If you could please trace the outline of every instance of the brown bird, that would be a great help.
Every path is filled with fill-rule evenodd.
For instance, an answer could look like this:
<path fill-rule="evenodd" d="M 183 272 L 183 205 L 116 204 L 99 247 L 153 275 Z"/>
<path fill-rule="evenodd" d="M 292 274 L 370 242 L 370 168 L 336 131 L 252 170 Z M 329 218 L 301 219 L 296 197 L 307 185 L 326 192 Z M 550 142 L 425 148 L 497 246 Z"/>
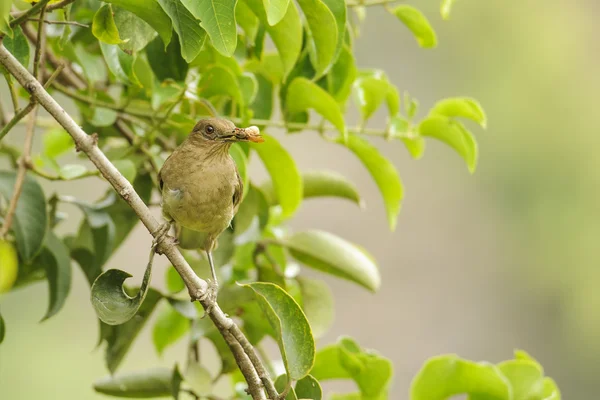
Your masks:
<path fill-rule="evenodd" d="M 265 141 L 259 134 L 258 128 L 253 126 L 245 129 L 238 128 L 230 121 L 218 117 L 199 120 L 188 137 L 166 160 L 159 173 L 159 186 L 162 196 L 162 213 L 167 222 L 160 226 L 155 241 L 159 241 L 170 229 L 174 222 L 179 226 L 196 232 L 202 237 L 201 248 L 206 251 L 212 275 L 212 281 L 209 280 L 209 295 L 214 301 L 218 290 L 218 284 L 212 254 L 217 238 L 230 224 L 239 207 L 243 191 L 243 184 L 234 161 L 229 154 L 231 143 L 244 141 L 259 142 Z"/>

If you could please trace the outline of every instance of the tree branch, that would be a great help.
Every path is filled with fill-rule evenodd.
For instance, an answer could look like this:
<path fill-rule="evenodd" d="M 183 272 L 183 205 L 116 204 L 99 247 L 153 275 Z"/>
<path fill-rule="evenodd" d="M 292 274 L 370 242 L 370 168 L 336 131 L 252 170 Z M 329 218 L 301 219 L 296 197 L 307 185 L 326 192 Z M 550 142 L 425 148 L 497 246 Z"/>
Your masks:
<path fill-rule="evenodd" d="M 81 128 L 41 85 L 14 57 L 4 46 L 0 43 L 0 62 L 17 80 L 56 120 L 72 137 L 79 151 L 83 151 L 120 196 L 129 204 L 144 225 L 153 236 L 157 235 L 160 225 L 146 205 L 131 185 L 108 159 L 97 145 L 97 135 L 88 135 Z M 206 281 L 198 277 L 177 248 L 173 237 L 166 236 L 157 246 L 160 253 L 166 256 L 179 273 L 187 288 L 192 300 L 199 300 L 205 310 L 209 310 L 209 316 L 227 343 L 235 358 L 239 368 L 248 384 L 248 391 L 254 400 L 266 400 L 261 381 L 253 364 L 248 357 L 238 339 L 232 334 L 231 330 L 236 331 L 234 321 L 225 315 L 217 304 L 210 304 L 210 300 L 206 296 L 208 285 Z M 247 342 L 244 336 L 241 342 Z"/>
<path fill-rule="evenodd" d="M 37 3 L 29 9 L 18 15 L 10 22 L 10 27 L 12 28 L 23 23 L 27 21 L 27 19 L 34 15 L 36 15 L 46 8 L 47 3 L 51 0 L 42 0 Z"/>
<path fill-rule="evenodd" d="M 76 26 L 84 28 L 89 28 L 90 26 L 86 24 L 81 23 L 74 21 L 56 21 L 45 19 L 42 21 L 46 24 L 65 25 L 69 25 Z M 28 21 L 40 22 L 41 18 L 28 18 Z"/>
<path fill-rule="evenodd" d="M 49 5 L 47 9 L 48 11 L 52 11 L 61 8 L 63 8 L 70 4 L 74 2 L 76 0 L 64 0 L 60 2 L 55 4 Z"/>

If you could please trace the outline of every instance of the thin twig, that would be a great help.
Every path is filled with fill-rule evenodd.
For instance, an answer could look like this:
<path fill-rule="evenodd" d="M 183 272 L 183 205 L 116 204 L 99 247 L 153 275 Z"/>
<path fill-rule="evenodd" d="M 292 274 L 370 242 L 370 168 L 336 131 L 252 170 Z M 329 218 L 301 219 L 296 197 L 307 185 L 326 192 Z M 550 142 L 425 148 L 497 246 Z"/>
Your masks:
<path fill-rule="evenodd" d="M 55 9 L 63 8 L 70 4 L 74 2 L 76 0 L 64 0 L 60 2 L 49 6 L 48 6 L 47 10 L 50 11 L 57 10 Z"/>
<path fill-rule="evenodd" d="M 4 126 L 0 132 L 0 142 L 9 131 L 33 109 L 35 103 L 31 101 L 28 105 L 14 115 L 12 119 Z"/>
<path fill-rule="evenodd" d="M 10 118 L 6 112 L 5 110 L 2 102 L 0 98 L 0 125 L 4 126 L 6 124 L 9 122 Z"/>
<path fill-rule="evenodd" d="M 353 1 L 351 0 L 346 3 L 347 7 L 366 7 L 371 6 L 386 5 L 400 1 L 401 0 L 363 0 Z"/>
<path fill-rule="evenodd" d="M 45 30 L 43 25 L 40 25 L 38 28 L 34 58 L 33 67 L 33 75 L 39 82 L 40 78 L 39 70 L 44 56 L 45 42 Z M 40 19 L 43 20 L 45 16 L 46 10 L 46 3 L 42 7 L 40 14 Z"/>
<path fill-rule="evenodd" d="M 0 62 L 17 80 L 61 125 L 72 137 L 78 149 L 85 153 L 115 190 L 130 206 L 138 216 L 140 220 L 153 235 L 157 237 L 159 230 L 159 223 L 132 186 L 121 174 L 100 149 L 97 145 L 97 135 L 87 135 L 81 128 L 41 85 L 14 57 L 4 46 L 0 44 Z M 266 400 L 261 381 L 253 364 L 248 357 L 240 343 L 250 343 L 243 335 L 234 337 L 231 330 L 236 331 L 234 321 L 223 313 L 220 307 L 206 296 L 208 288 L 208 283 L 197 276 L 176 246 L 175 239 L 166 235 L 157 247 L 160 253 L 164 254 L 182 277 L 192 300 L 198 300 L 208 312 L 211 319 L 225 340 L 233 354 L 239 368 L 248 384 L 248 392 L 254 400 Z"/>
<path fill-rule="evenodd" d="M 47 24 L 64 25 L 69 25 L 81 27 L 85 28 L 89 28 L 90 26 L 86 24 L 81 23 L 74 21 L 56 21 L 46 19 L 42 21 Z M 29 18 L 28 21 L 32 21 L 37 22 L 39 23 L 40 19 L 41 18 Z"/>
<path fill-rule="evenodd" d="M 27 166 L 30 171 L 43 178 L 47 180 L 54 181 L 72 181 L 94 176 L 100 176 L 100 173 L 96 170 L 89 170 L 82 174 L 71 178 L 66 178 L 59 175 L 53 175 L 46 172 L 38 168 L 33 163 L 29 162 Z"/>
<path fill-rule="evenodd" d="M 31 16 L 36 15 L 46 8 L 46 6 L 49 0 L 41 0 L 41 1 L 32 6 L 31 8 L 21 13 L 14 18 L 10 23 L 10 27 L 12 28 L 23 23 L 27 21 Z"/>
<path fill-rule="evenodd" d="M 10 76 L 11 75 L 5 75 L 5 77 L 9 90 L 13 107 L 15 114 L 19 110 L 18 93 Z"/>

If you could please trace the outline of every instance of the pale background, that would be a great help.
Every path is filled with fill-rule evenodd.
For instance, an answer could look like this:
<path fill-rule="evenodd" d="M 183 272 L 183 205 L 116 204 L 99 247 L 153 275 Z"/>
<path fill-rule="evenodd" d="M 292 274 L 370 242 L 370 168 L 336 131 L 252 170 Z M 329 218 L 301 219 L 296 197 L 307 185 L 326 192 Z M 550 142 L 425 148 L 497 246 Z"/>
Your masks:
<path fill-rule="evenodd" d="M 438 15 L 439 0 L 413 2 L 429 15 L 439 35 L 439 49 L 421 50 L 400 23 L 381 9 L 370 8 L 362 36 L 356 43 L 358 62 L 361 67 L 382 67 L 400 88 L 409 90 L 422 103 L 421 115 L 439 98 L 465 94 L 480 99 L 489 115 L 489 129 L 485 133 L 473 126 L 480 146 L 480 164 L 475 176 L 470 176 L 462 160 L 446 146 L 429 140 L 424 159 L 414 162 L 399 143 L 376 142 L 397 165 L 407 191 L 396 233 L 389 233 L 379 193 L 364 168 L 351 154 L 309 132 L 292 136 L 277 135 L 296 158 L 301 168 L 333 168 L 355 181 L 369 206 L 361 214 L 352 203 L 324 200 L 307 201 L 291 225 L 295 229 L 316 228 L 330 230 L 369 249 L 377 257 L 383 279 L 382 290 L 374 296 L 354 285 L 327 278 L 334 290 L 337 305 L 335 326 L 320 344 L 330 343 L 343 333 L 355 337 L 361 345 L 378 350 L 393 360 L 396 369 L 391 399 L 407 399 L 410 381 L 426 358 L 442 353 L 457 353 L 467 358 L 497 362 L 511 357 L 514 348 L 526 349 L 543 363 L 547 374 L 556 378 L 566 399 L 597 399 L 600 325 L 599 223 L 599 115 L 595 101 L 600 90 L 599 31 L 596 22 L 600 6 L 596 1 L 541 1 L 464 0 L 456 2 L 451 22 L 442 22 Z M 61 314 L 39 325 L 47 304 L 47 286 L 38 284 L 0 298 L 0 305 L 9 330 L 0 350 L 0 399 L 88 399 L 105 398 L 92 392 L 90 382 L 106 374 L 101 351 L 94 351 L 98 330 L 88 297 L 90 292 L 79 269 L 74 267 L 73 290 Z M 140 225 L 107 265 L 141 276 L 151 238 Z M 121 366 L 122 371 L 162 364 L 168 367 L 183 354 L 185 341 L 172 348 L 159 360 L 151 344 L 148 325 Z M 53 186 L 64 193 L 95 199 L 101 192 L 94 177 L 81 184 L 64 183 Z M 258 181 L 265 176 L 261 166 L 253 165 L 252 177 Z M 22 143 L 22 131 L 13 131 L 8 138 L 11 143 Z M 384 125 L 384 113 L 377 114 L 370 126 Z M 162 270 L 157 268 L 155 281 L 161 286 Z M 6 99 L 6 88 L 2 82 L 0 91 Z M 73 222 L 62 230 L 75 230 Z M 74 218 L 80 215 L 73 209 L 68 210 Z M 45 184 L 47 195 L 54 188 Z"/>

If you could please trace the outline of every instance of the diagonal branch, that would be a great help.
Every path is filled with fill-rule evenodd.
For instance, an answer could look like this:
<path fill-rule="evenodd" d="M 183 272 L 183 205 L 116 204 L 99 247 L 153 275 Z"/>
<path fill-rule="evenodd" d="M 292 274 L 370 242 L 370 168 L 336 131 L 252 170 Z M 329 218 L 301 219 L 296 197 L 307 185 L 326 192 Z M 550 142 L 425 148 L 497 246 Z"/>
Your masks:
<path fill-rule="evenodd" d="M 131 185 L 108 159 L 97 145 L 97 135 L 88 135 L 50 95 L 43 87 L 14 57 L 4 46 L 0 44 L 0 62 L 17 80 L 56 120 L 72 137 L 78 149 L 86 154 L 107 181 L 112 185 L 115 190 L 130 206 L 150 233 L 154 236 L 158 234 L 159 223 L 154 217 L 149 209 Z M 210 304 L 209 296 L 203 296 L 207 293 L 208 285 L 206 281 L 198 277 L 177 248 L 174 239 L 168 236 L 158 244 L 158 250 L 167 257 L 182 278 L 192 299 L 199 300 L 203 307 L 209 310 L 209 316 L 227 343 L 235 358 L 239 368 L 248 384 L 248 391 L 254 400 L 266 400 L 261 379 L 258 375 L 256 368 L 244 350 L 248 341 L 243 334 L 239 337 L 235 337 L 233 331 L 237 334 L 233 320 L 225 315 L 217 304 Z"/>

